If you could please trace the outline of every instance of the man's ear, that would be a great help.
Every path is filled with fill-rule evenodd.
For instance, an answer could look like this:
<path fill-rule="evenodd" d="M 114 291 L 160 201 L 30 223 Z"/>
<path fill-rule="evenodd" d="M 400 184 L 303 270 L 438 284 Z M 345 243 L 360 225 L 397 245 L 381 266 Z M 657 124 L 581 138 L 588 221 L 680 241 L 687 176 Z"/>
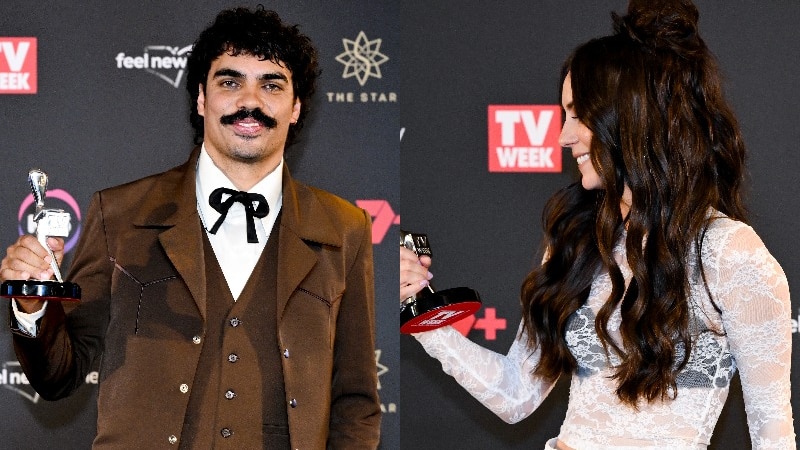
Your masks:
<path fill-rule="evenodd" d="M 293 124 L 297 123 L 297 121 L 301 112 L 302 107 L 301 102 L 299 98 L 295 98 L 295 102 L 294 105 L 291 119 L 291 123 Z"/>
<path fill-rule="evenodd" d="M 199 83 L 198 88 L 199 90 L 197 100 L 197 111 L 200 116 L 204 116 L 205 110 L 205 104 L 204 85 Z"/>

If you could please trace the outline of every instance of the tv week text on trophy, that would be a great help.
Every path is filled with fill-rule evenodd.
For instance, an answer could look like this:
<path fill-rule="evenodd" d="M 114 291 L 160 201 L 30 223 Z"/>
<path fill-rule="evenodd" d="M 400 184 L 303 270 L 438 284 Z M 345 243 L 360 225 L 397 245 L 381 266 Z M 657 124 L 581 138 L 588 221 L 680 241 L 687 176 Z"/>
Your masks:
<path fill-rule="evenodd" d="M 481 301 L 478 292 L 470 288 L 464 287 L 452 288 L 435 292 L 432 286 L 428 285 L 415 295 L 404 300 L 401 304 L 400 320 L 401 324 L 400 329 L 401 333 L 408 334 L 426 331 L 442 327 L 453 323 L 475 313 L 481 307 Z M 413 233 L 400 230 L 400 245 L 412 250 L 419 256 L 426 255 L 431 256 L 431 250 L 427 236 L 423 234 Z"/>

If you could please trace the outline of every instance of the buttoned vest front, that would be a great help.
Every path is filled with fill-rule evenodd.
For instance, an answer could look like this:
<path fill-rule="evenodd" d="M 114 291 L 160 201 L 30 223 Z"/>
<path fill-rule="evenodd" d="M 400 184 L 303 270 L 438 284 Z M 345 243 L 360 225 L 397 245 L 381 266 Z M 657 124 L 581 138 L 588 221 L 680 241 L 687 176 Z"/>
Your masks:
<path fill-rule="evenodd" d="M 238 300 L 234 301 L 207 237 L 204 232 L 204 255 L 207 274 L 206 328 L 198 367 L 192 387 L 181 440 L 181 449 L 290 449 L 284 385 L 281 361 L 282 355 L 277 342 L 277 311 L 276 302 L 278 238 L 280 215 L 266 246 Z"/>

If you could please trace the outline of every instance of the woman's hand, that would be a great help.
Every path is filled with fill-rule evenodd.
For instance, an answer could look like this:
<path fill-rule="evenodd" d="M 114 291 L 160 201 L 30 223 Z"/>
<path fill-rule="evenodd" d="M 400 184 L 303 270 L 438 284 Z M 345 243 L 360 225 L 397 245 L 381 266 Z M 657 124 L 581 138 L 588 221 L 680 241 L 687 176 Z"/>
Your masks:
<path fill-rule="evenodd" d="M 432 275 L 428 269 L 432 262 L 430 256 L 424 256 L 418 257 L 416 253 L 404 247 L 400 246 L 400 303 L 412 296 L 428 285 Z"/>

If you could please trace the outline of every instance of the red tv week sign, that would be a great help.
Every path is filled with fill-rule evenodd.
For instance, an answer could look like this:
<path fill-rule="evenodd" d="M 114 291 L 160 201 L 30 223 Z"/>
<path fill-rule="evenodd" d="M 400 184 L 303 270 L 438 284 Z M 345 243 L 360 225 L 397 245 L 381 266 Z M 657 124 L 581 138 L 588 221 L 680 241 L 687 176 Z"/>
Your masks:
<path fill-rule="evenodd" d="M 35 94 L 37 90 L 37 39 L 32 37 L 0 37 L 0 94 Z"/>
<path fill-rule="evenodd" d="M 561 172 L 562 167 L 561 150 L 558 140 L 561 130 L 559 105 L 488 105 L 488 159 L 490 172 Z"/>

